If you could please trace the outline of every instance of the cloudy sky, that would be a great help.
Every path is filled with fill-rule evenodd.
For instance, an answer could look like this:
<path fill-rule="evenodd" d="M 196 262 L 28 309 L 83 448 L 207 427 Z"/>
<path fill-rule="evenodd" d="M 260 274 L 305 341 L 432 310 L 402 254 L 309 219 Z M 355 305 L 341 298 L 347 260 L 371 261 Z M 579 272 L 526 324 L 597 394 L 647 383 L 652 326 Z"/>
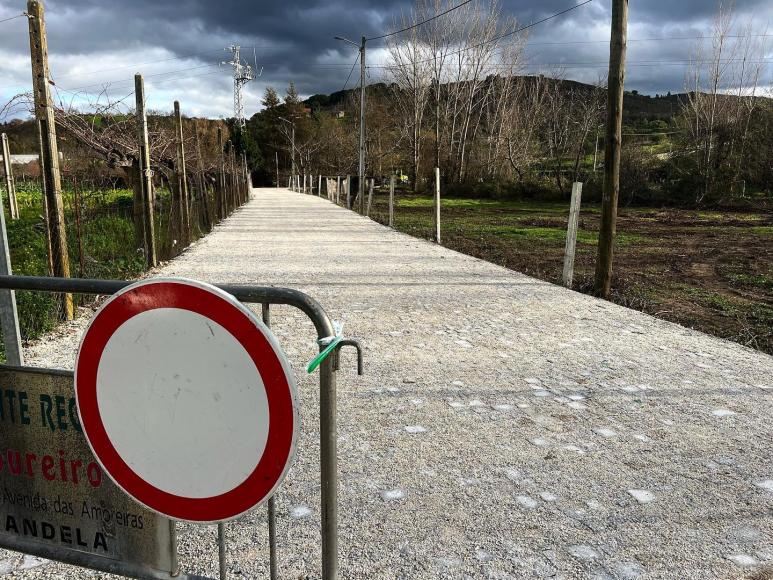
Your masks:
<path fill-rule="evenodd" d="M 257 110 L 263 89 L 270 84 L 282 92 L 292 79 L 303 96 L 341 90 L 357 54 L 354 47 L 332 39 L 337 35 L 358 39 L 361 35 L 374 36 L 393 29 L 397 18 L 411 7 L 411 0 L 135 0 L 121 2 L 98 0 L 49 0 L 46 4 L 52 77 L 57 87 L 56 98 L 82 105 L 85 99 L 105 99 L 100 94 L 104 88 L 113 100 L 129 96 L 133 88 L 133 73 L 145 74 L 150 108 L 167 111 L 178 98 L 187 114 L 226 117 L 233 114 L 231 69 L 219 64 L 230 57 L 223 47 L 240 43 L 245 60 L 256 62 L 263 75 L 249 86 L 245 96 L 248 116 Z M 717 4 L 711 0 L 632 0 L 630 14 L 627 88 L 650 94 L 683 91 L 686 67 L 684 63 L 694 52 L 698 37 L 709 34 Z M 586 5 L 531 29 L 526 53 L 529 73 L 553 69 L 562 62 L 566 77 L 593 82 L 606 72 L 611 0 L 593 0 Z M 30 90 L 29 51 L 26 19 L 18 18 L 0 23 L 0 106 L 16 93 Z M 533 22 L 577 4 L 580 0 L 502 0 L 503 10 L 522 23 Z M 757 34 L 767 34 L 773 24 L 773 3 L 768 0 L 736 0 L 735 19 L 741 25 L 753 19 Z M 0 0 L 0 21 L 20 14 L 26 7 L 24 0 Z M 375 42 L 369 48 L 368 63 L 385 62 L 384 45 Z M 370 82 L 383 79 L 384 69 L 370 69 Z M 770 38 L 764 37 L 767 47 L 766 61 L 773 61 Z M 765 84 L 770 84 L 772 65 L 767 65 Z"/>

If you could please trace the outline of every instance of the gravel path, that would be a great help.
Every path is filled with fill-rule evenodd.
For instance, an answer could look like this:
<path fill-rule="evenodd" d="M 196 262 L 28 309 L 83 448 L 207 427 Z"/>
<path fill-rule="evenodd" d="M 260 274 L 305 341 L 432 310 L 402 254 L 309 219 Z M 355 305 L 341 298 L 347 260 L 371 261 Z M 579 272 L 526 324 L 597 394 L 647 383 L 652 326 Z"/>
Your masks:
<path fill-rule="evenodd" d="M 281 190 L 255 190 L 252 202 L 158 273 L 210 281 L 270 284 L 299 288 L 318 299 L 351 336 L 360 337 L 366 346 L 366 377 L 356 378 L 351 354 L 346 354 L 339 377 L 341 568 L 343 578 L 684 578 L 773 578 L 773 357 L 543 282 L 393 231 L 322 200 Z M 274 329 L 295 366 L 303 394 L 303 432 L 298 459 L 278 497 L 281 578 L 317 577 L 319 568 L 319 520 L 317 378 L 301 375 L 314 350 L 314 332 L 303 315 L 289 308 L 274 309 Z M 262 508 L 229 527 L 230 569 L 242 577 L 267 578 L 266 519 Z M 186 571 L 214 575 L 217 566 L 214 529 L 183 527 L 180 555 Z M 83 318 L 29 349 L 32 364 L 71 367 Z M 105 577 L 55 564 L 12 573 L 15 578 Z M 21 558 L 0 555 L 0 573 L 21 563 Z"/>

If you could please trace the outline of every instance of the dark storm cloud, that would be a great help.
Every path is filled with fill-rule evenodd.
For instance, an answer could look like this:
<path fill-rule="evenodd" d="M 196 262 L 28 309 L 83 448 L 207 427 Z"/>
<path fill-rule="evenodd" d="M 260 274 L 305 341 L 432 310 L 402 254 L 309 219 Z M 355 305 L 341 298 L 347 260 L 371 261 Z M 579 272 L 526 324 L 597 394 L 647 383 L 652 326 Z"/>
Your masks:
<path fill-rule="evenodd" d="M 82 72 L 189 55 L 187 59 L 135 67 L 147 75 L 225 61 L 223 47 L 233 42 L 255 48 L 259 67 L 263 66 L 263 77 L 249 87 L 248 113 L 255 112 L 260 93 L 269 83 L 282 91 L 292 79 L 303 95 L 340 90 L 357 53 L 353 47 L 333 40 L 337 34 L 356 40 L 363 34 L 373 36 L 391 29 L 402 13 L 410 10 L 411 2 L 400 0 L 295 0 L 250 2 L 245 0 L 134 0 L 123 2 L 96 0 L 48 0 L 47 9 L 53 75 L 79 86 L 128 78 L 136 71 L 128 67 L 86 76 Z M 608 47 L 610 0 L 595 0 L 589 4 L 531 30 L 528 71 L 537 71 L 541 65 L 562 63 L 567 77 L 592 82 L 605 73 Z M 635 0 L 630 7 L 630 34 L 631 39 L 670 36 L 693 36 L 707 34 L 717 5 L 709 0 Z M 629 52 L 628 87 L 651 93 L 682 90 L 685 70 L 683 65 L 644 66 L 642 62 L 685 60 L 693 48 L 695 41 L 631 42 Z M 191 70 L 190 74 L 205 74 L 178 83 L 160 84 L 154 94 L 183 90 L 195 109 L 211 114 L 229 115 L 228 70 L 223 68 L 220 76 L 215 68 Z M 501 0 L 503 10 L 525 24 L 572 6 L 577 0 Z M 0 52 L 23 58 L 27 52 L 24 20 L 0 25 Z M 740 22 L 755 14 L 759 23 L 771 19 L 773 9 L 767 0 L 738 0 L 735 15 Z M 21 84 L 29 82 L 22 58 L 13 60 L 7 71 L 0 71 L 0 97 L 7 97 L 11 91 L 2 88 L 11 81 Z M 25 3 L 19 0 L 0 0 L 0 17 L 23 10 Z M 374 43 L 370 63 L 379 60 L 378 45 Z M 602 41 L 584 44 L 545 44 L 572 41 Z M 379 69 L 370 70 L 371 81 L 381 79 Z M 244 57 L 253 60 L 252 48 L 246 48 Z"/>

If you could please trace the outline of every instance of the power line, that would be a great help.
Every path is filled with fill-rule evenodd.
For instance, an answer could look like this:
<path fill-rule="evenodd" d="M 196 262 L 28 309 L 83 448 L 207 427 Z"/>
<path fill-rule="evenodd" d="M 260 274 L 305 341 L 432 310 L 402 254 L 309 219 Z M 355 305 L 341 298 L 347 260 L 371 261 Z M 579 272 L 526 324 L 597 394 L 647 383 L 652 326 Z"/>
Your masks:
<path fill-rule="evenodd" d="M 682 37 L 658 37 L 634 39 L 627 39 L 627 42 L 673 41 L 696 40 L 713 39 L 713 36 L 684 36 Z M 561 42 L 557 41 L 533 42 L 527 42 L 526 46 L 549 45 L 563 45 L 586 44 L 609 44 L 610 40 L 587 40 L 583 41 L 565 41 Z M 773 36 L 773 34 L 756 34 L 752 35 L 728 35 L 724 38 L 770 37 Z"/>
<path fill-rule="evenodd" d="M 540 20 L 536 21 L 524 26 L 517 28 L 514 30 L 500 35 L 471 47 L 466 47 L 465 49 L 450 54 L 457 54 L 460 52 L 477 48 L 513 35 L 563 15 L 579 8 L 593 1 L 594 0 L 585 0 L 585 1 L 573 6 L 553 14 Z"/>
<path fill-rule="evenodd" d="M 191 58 L 205 54 L 212 54 L 216 52 L 221 53 L 223 50 L 211 50 L 175 57 L 173 57 L 139 63 L 135 63 L 113 67 L 102 69 L 69 74 L 70 75 L 59 76 L 56 78 L 62 79 L 86 76 L 96 74 L 118 70 L 167 62 L 177 60 L 181 60 Z"/>
<path fill-rule="evenodd" d="M 544 18 L 524 26 L 519 27 L 511 31 L 502 34 L 472 46 L 466 47 L 446 54 L 445 56 L 451 56 L 481 47 L 526 30 L 575 10 L 592 2 L 594 0 L 585 0 L 585 1 L 558 12 L 552 14 Z M 419 61 L 412 64 L 420 64 L 435 61 L 434 57 Z"/>
<path fill-rule="evenodd" d="M 27 13 L 21 13 L 21 14 L 1 20 L 0 19 L 0 23 L 2 23 L 10 21 L 26 16 L 28 16 Z"/>
<path fill-rule="evenodd" d="M 171 74 L 175 74 L 192 70 L 198 70 L 204 68 L 219 67 L 219 64 L 206 64 L 172 71 L 168 71 L 149 75 L 142 75 L 146 78 L 151 78 Z M 99 86 L 118 84 L 126 82 L 133 82 L 133 78 L 128 79 L 118 79 L 110 81 L 104 81 L 72 88 L 66 90 L 72 91 Z"/>
<path fill-rule="evenodd" d="M 359 54 L 358 54 L 352 66 L 348 76 L 341 91 L 345 90 L 356 66 L 359 61 Z"/>
<path fill-rule="evenodd" d="M 488 67 L 497 68 L 524 67 L 522 68 L 547 67 L 564 67 L 573 68 L 596 67 L 607 66 L 609 61 L 587 62 L 577 62 L 573 61 L 563 62 L 559 61 L 557 62 L 541 62 L 531 63 L 527 62 L 511 63 L 492 63 L 487 65 Z M 627 61 L 625 66 L 650 66 L 673 65 L 700 65 L 713 63 L 713 60 L 702 60 L 685 59 L 681 60 L 657 60 Z M 757 60 L 749 60 L 741 58 L 723 59 L 718 62 L 721 64 L 728 64 L 736 62 L 744 62 L 748 64 L 773 64 L 773 60 L 769 59 Z M 395 68 L 399 68 L 398 65 L 369 65 L 368 68 L 375 69 L 383 69 L 390 70 Z"/>
<path fill-rule="evenodd" d="M 161 59 L 112 67 L 103 69 L 88 71 L 80 73 L 75 73 L 57 77 L 60 79 L 78 77 L 124 69 L 161 63 L 178 60 L 183 60 L 192 58 L 206 54 L 222 53 L 223 49 L 212 49 L 214 50 L 203 51 L 180 56 Z M 241 47 L 244 49 L 253 49 L 274 48 L 274 46 L 268 45 L 254 45 L 256 46 Z"/>
<path fill-rule="evenodd" d="M 466 0 L 463 2 L 445 11 L 423 21 L 407 27 L 397 31 L 365 39 L 368 41 L 378 40 L 393 36 L 416 28 L 458 9 L 473 1 L 471 0 Z"/>

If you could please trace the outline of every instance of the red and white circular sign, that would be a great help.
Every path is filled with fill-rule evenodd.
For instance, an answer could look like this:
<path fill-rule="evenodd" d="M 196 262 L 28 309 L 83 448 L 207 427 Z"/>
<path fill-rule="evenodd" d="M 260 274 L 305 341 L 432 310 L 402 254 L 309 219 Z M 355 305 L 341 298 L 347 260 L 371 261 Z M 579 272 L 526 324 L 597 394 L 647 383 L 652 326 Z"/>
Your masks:
<path fill-rule="evenodd" d="M 247 308 L 230 295 L 210 285 L 185 279 L 153 279 L 135 283 L 109 298 L 92 319 L 82 339 L 76 360 L 75 391 L 82 427 L 94 455 L 113 481 L 135 500 L 154 511 L 173 519 L 206 523 L 227 521 L 245 513 L 271 496 L 285 476 L 294 457 L 299 425 L 296 384 L 289 362 L 269 329 Z"/>

